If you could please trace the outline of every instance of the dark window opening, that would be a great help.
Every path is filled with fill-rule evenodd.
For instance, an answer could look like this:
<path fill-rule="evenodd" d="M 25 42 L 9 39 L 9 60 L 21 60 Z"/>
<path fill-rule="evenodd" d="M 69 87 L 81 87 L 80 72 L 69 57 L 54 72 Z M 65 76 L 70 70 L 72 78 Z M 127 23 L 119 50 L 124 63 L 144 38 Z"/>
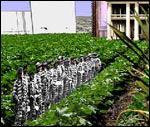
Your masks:
<path fill-rule="evenodd" d="M 139 7 L 139 14 L 145 14 L 142 9 L 143 8 L 148 14 L 149 12 L 149 4 L 140 4 Z"/>
<path fill-rule="evenodd" d="M 130 14 L 134 14 L 135 4 L 130 4 Z"/>
<path fill-rule="evenodd" d="M 112 14 L 126 14 L 126 5 L 124 4 L 112 4 Z"/>

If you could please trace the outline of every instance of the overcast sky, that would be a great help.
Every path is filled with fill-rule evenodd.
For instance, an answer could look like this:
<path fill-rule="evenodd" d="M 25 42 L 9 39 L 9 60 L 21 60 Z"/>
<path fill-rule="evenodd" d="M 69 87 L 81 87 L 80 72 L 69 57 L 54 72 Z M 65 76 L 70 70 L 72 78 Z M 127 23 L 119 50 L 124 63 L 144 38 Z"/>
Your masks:
<path fill-rule="evenodd" d="M 2 11 L 6 11 L 7 9 L 7 11 L 12 10 L 30 10 L 29 1 L 1 1 L 1 9 Z M 91 16 L 92 10 L 91 5 L 91 1 L 76 1 L 76 16 Z"/>

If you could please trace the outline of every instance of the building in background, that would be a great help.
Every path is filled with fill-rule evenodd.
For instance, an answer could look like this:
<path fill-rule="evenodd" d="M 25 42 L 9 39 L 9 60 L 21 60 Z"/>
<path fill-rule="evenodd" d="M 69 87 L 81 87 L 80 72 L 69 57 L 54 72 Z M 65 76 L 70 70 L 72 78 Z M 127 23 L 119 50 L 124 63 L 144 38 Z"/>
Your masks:
<path fill-rule="evenodd" d="M 31 12 L 33 21 L 33 25 L 34 31 L 32 31 L 36 34 L 37 33 L 76 33 L 76 28 L 75 11 L 75 2 L 73 1 L 31 1 Z"/>
<path fill-rule="evenodd" d="M 8 10 L 2 11 L 1 9 L 1 34 L 31 34 L 50 33 L 76 33 L 76 29 L 75 10 L 75 1 L 31 1 L 29 2 L 30 8 L 30 10 Z"/>
<path fill-rule="evenodd" d="M 93 1 L 92 4 L 92 19 L 93 17 L 92 22 L 93 22 L 92 29 L 93 36 L 98 37 L 107 37 L 107 2 L 105 1 Z"/>
<path fill-rule="evenodd" d="M 27 1 L 30 3 L 28 8 L 28 10 L 15 10 L 4 10 L 6 11 L 1 10 L 1 34 L 27 34 L 50 33 L 74 33 L 78 32 L 77 29 L 78 27 L 80 33 L 80 26 L 82 32 L 90 32 L 91 24 L 92 24 L 92 30 L 93 36 L 98 37 L 107 37 L 107 39 L 118 39 L 114 33 L 111 28 L 107 24 L 107 23 L 111 24 L 127 34 L 131 39 L 138 40 L 144 38 L 143 33 L 138 23 L 135 19 L 133 13 L 135 9 L 139 13 L 143 23 L 145 22 L 146 15 L 144 15 L 140 7 L 141 5 L 144 9 L 148 10 L 149 2 L 147 1 L 93 1 L 91 6 L 92 12 L 92 23 L 89 17 L 81 17 L 77 21 L 76 12 L 80 12 L 84 11 L 84 15 L 90 14 L 89 7 L 85 7 L 83 1 L 78 10 L 76 8 L 75 1 Z M 81 7 L 84 6 L 84 8 Z"/>
<path fill-rule="evenodd" d="M 21 2 L 17 1 L 19 2 L 9 1 L 1 1 L 1 34 L 32 34 L 32 28 L 31 15 L 29 2 Z"/>
<path fill-rule="evenodd" d="M 106 24 L 103 26 L 102 20 L 107 22 L 107 23 L 112 25 L 119 29 L 120 31 L 125 32 L 129 38 L 136 40 L 143 39 L 144 37 L 143 31 L 141 29 L 138 23 L 134 17 L 134 15 L 133 13 L 135 9 L 138 14 L 139 14 L 142 21 L 145 25 L 146 28 L 146 25 L 145 20 L 146 16 L 143 12 L 140 6 L 142 6 L 147 12 L 148 10 L 149 2 L 147 1 L 111 1 L 105 2 L 107 1 L 100 1 L 102 2 L 95 1 L 94 3 L 93 10 L 94 8 L 93 13 L 95 14 L 93 17 L 93 35 L 99 37 L 107 37 L 107 39 L 117 39 L 116 35 L 115 34 L 111 28 Z M 106 17 L 107 15 L 107 19 L 106 21 Z"/>
<path fill-rule="evenodd" d="M 140 18 L 145 25 L 146 26 L 145 20 L 146 16 L 142 10 L 141 7 L 148 11 L 149 2 L 147 1 L 114 1 L 110 1 L 108 2 L 107 19 L 108 23 L 111 24 L 120 30 L 120 31 L 125 32 L 128 37 L 135 40 L 143 39 L 144 37 L 140 27 L 137 21 L 134 17 L 134 9 L 140 16 Z M 114 40 L 116 37 L 114 33 L 110 27 L 108 27 L 107 30 L 107 38 L 109 39 L 113 38 Z"/>

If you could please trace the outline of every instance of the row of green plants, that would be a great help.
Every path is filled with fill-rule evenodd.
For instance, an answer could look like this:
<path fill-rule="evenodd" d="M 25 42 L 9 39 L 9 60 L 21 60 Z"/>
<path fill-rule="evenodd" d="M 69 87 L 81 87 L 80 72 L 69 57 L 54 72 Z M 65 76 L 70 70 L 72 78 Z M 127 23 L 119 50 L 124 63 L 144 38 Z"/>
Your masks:
<path fill-rule="evenodd" d="M 110 91 L 119 90 L 123 87 L 118 88 L 114 88 L 118 83 L 125 80 L 129 75 L 131 80 L 132 78 L 132 83 L 136 83 L 138 90 L 130 92 L 134 94 L 134 103 L 131 104 L 128 109 L 125 110 L 120 113 L 116 121 L 116 125 L 127 126 L 149 126 L 149 32 L 149 17 L 146 11 L 142 8 L 143 11 L 147 17 L 145 19 L 147 27 L 146 30 L 143 23 L 140 19 L 139 15 L 135 11 L 135 17 L 139 24 L 145 36 L 147 45 L 147 50 L 143 50 L 143 46 L 140 46 L 131 39 L 127 37 L 125 33 L 121 32 L 112 26 L 110 25 L 115 33 L 120 39 L 130 50 L 124 53 L 119 53 L 122 57 L 116 58 L 115 62 L 101 72 L 93 81 L 83 85 L 75 91 L 68 97 L 56 105 L 52 105 L 52 108 L 46 112 L 43 116 L 40 117 L 36 120 L 31 122 L 27 122 L 27 125 L 46 125 L 44 126 L 53 125 L 59 125 L 63 126 L 70 125 L 68 126 L 76 125 L 80 126 L 81 125 L 92 125 L 94 122 L 88 119 L 90 115 L 98 113 L 103 113 L 108 111 L 102 109 L 113 103 L 113 99 L 110 100 L 106 97 L 113 96 Z M 101 107 L 97 108 L 100 103 Z M 138 43 L 141 44 L 142 42 Z"/>
<path fill-rule="evenodd" d="M 35 71 L 35 65 L 37 62 L 41 62 L 49 60 L 54 62 L 58 56 L 73 57 L 80 57 L 80 55 L 88 54 L 90 52 L 95 52 L 99 54 L 102 61 L 105 63 L 109 62 L 110 59 L 117 55 L 116 50 L 121 50 L 125 49 L 125 45 L 122 44 L 117 41 L 108 41 L 104 38 L 98 39 L 100 38 L 94 38 L 89 34 L 55 34 L 51 35 L 2 35 L 1 60 L 1 78 L 2 90 L 2 94 L 6 94 L 11 92 L 14 80 L 16 79 L 16 70 L 18 67 L 22 67 L 25 62 L 29 63 L 29 67 L 28 70 Z"/>
<path fill-rule="evenodd" d="M 147 42 L 148 48 L 146 52 L 143 52 L 139 46 L 134 43 L 134 41 L 127 37 L 125 33 L 122 32 L 110 25 L 115 33 L 125 45 L 127 45 L 129 49 L 137 55 L 140 59 L 140 64 L 137 65 L 133 62 L 134 67 L 130 70 L 127 68 L 128 71 L 134 80 L 133 81 L 134 84 L 138 86 L 137 87 L 138 89 L 133 92 L 130 93 L 132 93 L 134 97 L 134 101 L 133 104 L 129 105 L 128 108 L 120 113 L 117 119 L 117 125 L 128 126 L 149 126 L 149 12 L 145 11 L 145 9 L 141 7 L 141 8 L 145 15 L 146 15 L 145 20 L 146 28 L 143 22 L 140 18 L 139 14 L 135 11 L 134 16 L 141 28 L 144 34 L 146 42 Z M 126 56 L 125 58 L 129 61 L 130 61 Z M 135 66 L 135 64 L 136 65 L 136 69 Z"/>
<path fill-rule="evenodd" d="M 94 38 L 89 34 L 48 34 L 44 35 L 1 35 L 2 40 L 1 43 L 1 77 L 1 101 L 2 115 L 1 120 L 3 124 L 13 124 L 14 120 L 14 104 L 12 96 L 12 91 L 14 82 L 16 79 L 17 68 L 22 67 L 25 62 L 29 63 L 28 70 L 28 71 L 32 71 L 35 72 L 35 66 L 36 62 L 41 62 L 50 60 L 50 61 L 54 62 L 58 56 L 73 57 L 80 57 L 80 55 L 84 55 L 89 53 L 91 52 L 95 52 L 99 55 L 101 60 L 102 60 L 104 65 L 111 62 L 118 54 L 116 51 L 118 51 L 122 52 L 126 50 L 126 46 L 118 41 L 114 40 L 110 41 L 107 41 L 106 38 Z"/>
<path fill-rule="evenodd" d="M 14 105 L 11 91 L 12 91 L 13 84 L 15 79 L 16 79 L 16 71 L 17 67 L 23 66 L 24 62 L 26 62 L 30 63 L 30 67 L 27 69 L 34 71 L 35 71 L 34 65 L 38 61 L 50 60 L 53 61 L 60 55 L 62 55 L 68 57 L 80 57 L 80 55 L 86 54 L 90 52 L 94 52 L 98 53 L 100 57 L 103 62 L 103 65 L 110 63 L 112 63 L 116 56 L 121 53 L 122 54 L 127 50 L 126 46 L 120 41 L 116 40 L 108 41 L 104 38 L 94 38 L 92 37 L 88 34 L 56 34 L 52 35 L 32 35 L 6 36 L 2 36 L 2 49 L 1 56 L 2 54 L 1 63 L 2 61 L 1 68 L 2 68 L 1 72 L 1 76 L 2 82 L 1 80 L 2 88 L 1 86 L 2 94 L 1 100 L 2 104 L 2 117 L 1 119 L 2 123 L 7 124 L 13 124 L 14 118 Z M 131 56 L 131 58 L 135 63 L 139 59 L 135 54 L 130 51 L 130 53 L 127 53 L 127 56 Z M 139 46 L 143 48 L 142 50 L 146 50 L 147 46 L 145 42 L 143 40 L 142 44 L 137 42 Z M 85 117 L 80 117 L 80 121 L 78 118 L 79 123 L 84 121 L 85 120 L 81 119 Z M 80 91 L 75 94 L 80 98 Z M 126 66 L 126 61 L 124 64 L 119 67 L 122 68 L 122 66 Z M 101 110 L 101 112 L 106 112 L 106 110 Z M 109 78 L 108 80 L 104 78 L 103 80 L 109 81 Z M 111 102 L 109 99 L 107 103 Z M 115 75 L 116 79 L 118 78 Z M 98 80 L 95 82 L 99 82 Z M 57 124 L 61 124 L 59 123 L 57 122 Z M 113 87 L 112 90 L 114 90 Z M 104 99 L 104 97 L 101 98 Z M 62 124 L 64 124 L 63 121 Z M 92 91 L 95 92 L 97 91 Z M 106 96 L 108 95 L 103 95 Z M 99 102 L 100 103 L 103 101 Z"/>
<path fill-rule="evenodd" d="M 71 93 L 68 97 L 62 100 L 57 104 L 53 104 L 50 109 L 44 115 L 39 117 L 37 120 L 33 121 L 29 121 L 25 124 L 28 125 L 37 126 L 48 126 L 52 125 L 69 126 L 81 126 L 85 125 L 92 126 L 94 122 L 89 119 L 89 115 L 90 116 L 94 117 L 96 114 L 101 113 L 106 113 L 107 111 L 108 110 L 104 108 L 113 103 L 113 100 L 106 99 L 107 97 L 111 97 L 113 96 L 111 92 L 115 90 L 114 88 L 114 84 L 118 84 L 118 83 L 123 81 L 127 75 L 128 74 L 123 72 L 124 70 L 122 66 L 122 64 L 127 64 L 125 59 L 123 59 L 117 58 L 116 61 L 109 66 L 105 69 L 94 79 L 90 82 L 82 85 Z M 121 87 L 116 87 L 116 90 L 121 90 Z M 120 76 L 120 71 L 122 71 L 122 73 Z M 98 105 L 102 105 L 99 108 Z"/>
<path fill-rule="evenodd" d="M 133 66 L 134 65 L 122 56 L 115 58 L 115 62 L 113 62 L 108 66 L 90 82 L 82 85 L 71 93 L 68 97 L 62 100 L 57 104 L 53 104 L 50 109 L 45 114 L 41 116 L 36 120 L 32 121 L 28 121 L 25 125 L 40 126 L 49 126 L 53 125 L 66 126 L 73 126 L 71 125 L 78 126 L 90 126 L 94 125 L 96 121 L 93 121 L 93 117 L 97 114 L 107 113 L 108 111 L 108 107 L 112 105 L 115 97 L 115 95 L 111 94 L 115 91 L 121 91 L 123 88 L 123 83 L 128 79 L 130 75 L 129 74 L 126 70 L 126 68 L 128 68 L 132 69 Z M 136 63 L 140 60 L 139 59 L 134 53 L 130 53 L 126 52 L 126 56 L 131 56 L 132 61 L 133 59 Z M 146 50 L 145 42 L 141 43 L 140 42 L 140 46 L 144 49 L 141 50 Z"/>

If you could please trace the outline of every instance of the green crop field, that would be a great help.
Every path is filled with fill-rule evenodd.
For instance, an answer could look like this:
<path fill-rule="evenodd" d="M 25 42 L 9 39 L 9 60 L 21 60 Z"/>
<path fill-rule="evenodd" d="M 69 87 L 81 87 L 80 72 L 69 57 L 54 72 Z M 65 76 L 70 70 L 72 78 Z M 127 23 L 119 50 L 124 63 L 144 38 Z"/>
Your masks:
<path fill-rule="evenodd" d="M 13 84 L 16 79 L 16 71 L 18 67 L 22 67 L 24 63 L 29 63 L 28 71 L 32 71 L 35 72 L 35 63 L 51 60 L 50 61 L 54 62 L 58 56 L 73 57 L 80 57 L 80 55 L 84 55 L 93 52 L 97 53 L 103 64 L 103 69 L 91 82 L 84 84 L 79 88 L 75 90 L 66 98 L 62 100 L 57 104 L 52 105 L 51 109 L 47 111 L 44 115 L 40 117 L 35 121 L 27 122 L 28 125 L 40 125 L 44 126 L 53 125 L 91 125 L 95 123 L 88 119 L 94 114 L 107 112 L 107 107 L 113 104 L 113 96 L 112 92 L 122 90 L 123 87 L 119 83 L 124 82 L 128 79 L 128 74 L 126 71 L 126 67 L 132 68 L 132 64 L 123 57 L 118 54 L 119 53 L 125 54 L 132 59 L 135 63 L 139 63 L 139 58 L 131 51 L 119 40 L 112 40 L 110 41 L 105 38 L 95 38 L 88 34 L 44 34 L 42 35 L 1 35 L 1 104 L 1 112 L 2 114 L 1 119 L 3 123 L 9 125 L 13 125 L 14 119 L 14 104 L 13 100 L 12 95 Z M 137 45 L 144 51 L 146 51 L 148 46 L 145 41 L 140 42 L 136 41 Z M 98 107 L 101 103 L 102 107 Z"/>

